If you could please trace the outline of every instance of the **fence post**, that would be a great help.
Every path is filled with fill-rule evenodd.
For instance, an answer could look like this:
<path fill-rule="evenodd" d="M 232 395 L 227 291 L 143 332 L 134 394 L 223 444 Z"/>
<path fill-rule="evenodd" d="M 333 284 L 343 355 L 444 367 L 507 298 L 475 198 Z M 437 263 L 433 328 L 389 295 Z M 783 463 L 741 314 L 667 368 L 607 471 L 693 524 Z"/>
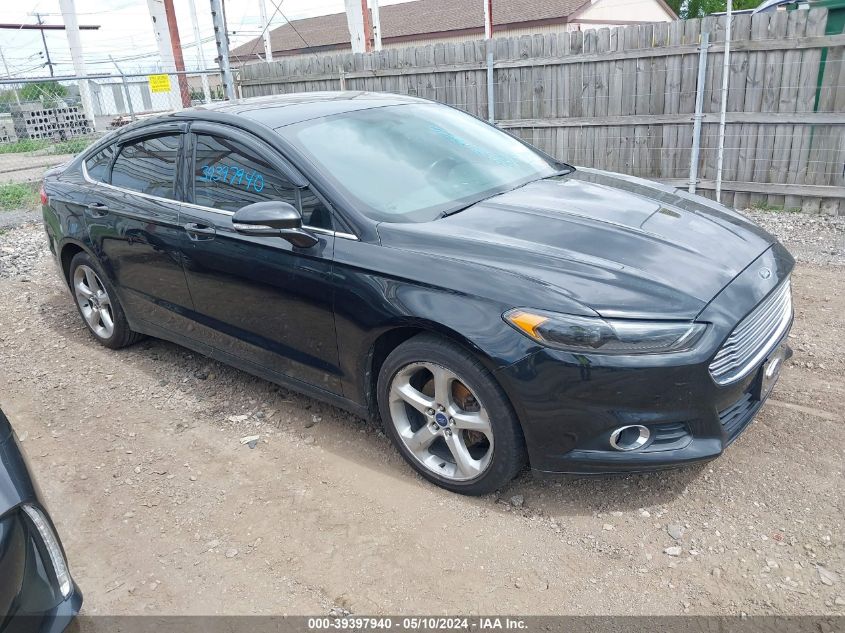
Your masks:
<path fill-rule="evenodd" d="M 732 0 L 727 0 L 727 6 L 725 40 L 725 46 L 723 60 L 722 92 L 721 97 L 717 163 L 716 186 L 715 198 L 717 202 L 721 202 L 721 194 L 724 148 L 725 124 L 727 100 L 729 84 L 730 64 L 731 25 L 732 19 Z"/>
<path fill-rule="evenodd" d="M 127 102 L 127 106 L 129 111 L 131 120 L 134 121 L 136 120 L 136 116 L 134 112 L 134 109 L 128 83 L 126 77 L 121 72 L 121 76 L 125 97 Z"/>
<path fill-rule="evenodd" d="M 709 33 L 706 32 L 701 34 L 699 54 L 699 60 L 696 90 L 696 97 L 694 122 L 691 154 L 690 159 L 688 192 L 692 194 L 696 192 L 698 165 L 700 146 L 701 125 L 703 116 L 703 97 L 706 79 L 706 72 L 707 56 L 709 45 Z"/>
<path fill-rule="evenodd" d="M 132 122 L 136 120 L 135 114 L 127 79 L 120 67 L 110 54 L 109 58 L 112 62 L 120 75 L 122 83 L 124 95 Z M 93 112 L 92 117 L 93 119 Z"/>
<path fill-rule="evenodd" d="M 491 124 L 495 124 L 495 96 L 494 73 L 493 39 L 489 37 L 486 41 L 487 86 L 488 120 Z"/>

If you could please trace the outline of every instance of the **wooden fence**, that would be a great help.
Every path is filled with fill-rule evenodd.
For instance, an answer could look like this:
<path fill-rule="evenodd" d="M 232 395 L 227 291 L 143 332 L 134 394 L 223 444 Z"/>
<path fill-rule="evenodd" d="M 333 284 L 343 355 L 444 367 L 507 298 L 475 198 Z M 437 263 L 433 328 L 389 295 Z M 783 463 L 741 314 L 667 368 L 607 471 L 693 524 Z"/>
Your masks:
<path fill-rule="evenodd" d="M 494 122 L 565 161 L 663 181 L 686 189 L 689 184 L 697 95 L 701 100 L 701 132 L 695 186 L 698 193 L 712 197 L 716 186 L 726 20 L 724 16 L 666 23 L 494 40 Z M 828 15 L 825 8 L 733 16 L 722 178 L 722 202 L 738 207 L 765 205 L 845 216 L 845 34 L 824 35 Z M 472 41 L 385 50 L 370 54 L 311 55 L 246 65 L 240 69 L 240 89 L 244 97 L 281 93 L 346 89 L 390 92 L 431 98 L 488 119 L 486 42 Z M 697 82 L 701 54 L 705 59 L 704 82 Z M 703 32 L 709 34 L 709 46 L 701 46 Z"/>

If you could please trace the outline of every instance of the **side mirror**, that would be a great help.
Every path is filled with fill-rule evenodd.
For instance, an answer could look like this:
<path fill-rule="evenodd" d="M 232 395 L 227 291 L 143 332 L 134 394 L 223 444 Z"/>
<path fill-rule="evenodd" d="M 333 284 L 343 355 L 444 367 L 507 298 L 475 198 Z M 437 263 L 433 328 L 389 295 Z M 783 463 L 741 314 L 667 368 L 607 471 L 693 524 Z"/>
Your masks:
<path fill-rule="evenodd" d="M 257 236 L 277 236 L 287 240 L 297 247 L 307 248 L 312 246 L 318 242 L 317 238 L 310 233 L 302 229 L 302 223 L 301 216 L 298 210 L 290 204 L 280 201 L 267 201 L 250 204 L 236 211 L 232 219 L 234 229 L 241 234 Z"/>

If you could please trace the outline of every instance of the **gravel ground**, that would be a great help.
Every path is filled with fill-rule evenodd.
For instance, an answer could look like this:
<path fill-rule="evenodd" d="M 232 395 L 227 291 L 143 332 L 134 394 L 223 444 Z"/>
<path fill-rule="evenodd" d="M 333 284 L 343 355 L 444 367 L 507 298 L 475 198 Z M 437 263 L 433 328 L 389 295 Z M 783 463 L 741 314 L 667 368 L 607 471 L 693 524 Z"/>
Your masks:
<path fill-rule="evenodd" d="M 6 230 L 27 224 L 38 222 L 41 220 L 41 211 L 33 206 L 32 208 L 7 211 L 0 210 L 0 231 Z"/>
<path fill-rule="evenodd" d="M 0 223 L 0 279 L 18 278 L 23 281 L 27 281 L 38 262 L 44 260 L 49 253 L 46 236 L 41 225 L 31 223 L 31 213 L 25 211 L 8 213 L 19 218 L 23 216 L 30 222 L 26 224 L 12 228 L 3 228 Z M 0 212 L 0 222 L 7 214 Z"/>
<path fill-rule="evenodd" d="M 753 210 L 746 210 L 745 213 L 784 243 L 798 260 L 814 264 L 832 264 L 845 267 L 845 215 L 837 217 Z"/>
<path fill-rule="evenodd" d="M 834 219 L 765 213 L 757 216 L 766 227 L 783 236 L 800 260 L 793 280 L 797 320 L 790 339 L 796 353 L 758 419 L 719 459 L 704 466 L 657 474 L 539 481 L 526 474 L 498 494 L 472 500 L 434 488 L 413 474 L 378 429 L 355 417 L 164 342 L 151 339 L 117 353 L 96 345 L 87 333 L 57 275 L 38 225 L 11 229 L 0 235 L 0 380 L 0 404 L 13 421 L 63 537 L 75 578 L 85 593 L 87 614 L 503 613 L 568 614 L 845 614 L 844 497 L 843 491 L 845 383 L 843 225 Z M 253 450 L 240 439 L 253 434 L 261 437 Z"/>

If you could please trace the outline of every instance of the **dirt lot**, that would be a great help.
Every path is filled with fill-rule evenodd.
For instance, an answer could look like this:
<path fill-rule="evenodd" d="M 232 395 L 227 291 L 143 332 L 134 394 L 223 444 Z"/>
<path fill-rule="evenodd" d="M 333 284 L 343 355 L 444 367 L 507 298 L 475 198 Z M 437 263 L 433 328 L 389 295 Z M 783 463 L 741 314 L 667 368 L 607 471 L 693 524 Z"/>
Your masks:
<path fill-rule="evenodd" d="M 87 614 L 322 614 L 347 610 L 354 613 L 689 614 L 845 613 L 844 482 L 845 340 L 844 224 L 805 216 L 772 216 L 765 219 L 802 257 L 793 280 L 797 320 L 790 340 L 797 353 L 758 419 L 721 458 L 705 466 L 661 474 L 539 482 L 526 474 L 498 495 L 472 500 L 439 490 L 413 474 L 378 429 L 353 416 L 216 363 L 171 344 L 152 340 L 116 353 L 96 345 L 88 335 L 56 273 L 37 226 L 10 229 L 0 236 L 0 403 L 15 425 L 66 544 L 74 577 L 85 593 Z M 240 443 L 242 436 L 262 436 L 254 450 Z"/>

